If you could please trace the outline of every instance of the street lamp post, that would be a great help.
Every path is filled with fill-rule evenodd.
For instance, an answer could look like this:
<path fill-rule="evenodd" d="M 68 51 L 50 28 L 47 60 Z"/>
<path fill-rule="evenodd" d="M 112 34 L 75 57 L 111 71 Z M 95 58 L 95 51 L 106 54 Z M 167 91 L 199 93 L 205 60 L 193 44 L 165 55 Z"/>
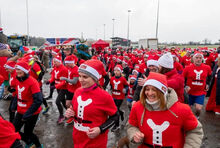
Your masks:
<path fill-rule="evenodd" d="M 158 0 L 158 4 L 157 13 L 157 17 L 156 30 L 156 40 L 158 36 L 158 29 L 159 15 L 159 4 L 160 0 Z"/>
<path fill-rule="evenodd" d="M 27 26 L 27 44 L 29 47 L 29 19 L 28 6 L 28 0 L 26 0 L 26 12 Z"/>
<path fill-rule="evenodd" d="M 107 24 L 103 24 L 104 28 L 104 41 L 105 39 L 105 25 Z"/>
<path fill-rule="evenodd" d="M 113 27 L 112 38 L 114 37 L 114 23 L 115 19 L 114 18 L 112 19 L 113 23 Z"/>
<path fill-rule="evenodd" d="M 128 10 L 128 24 L 127 37 L 127 45 L 129 48 L 129 22 L 130 24 L 129 19 L 131 10 Z"/>

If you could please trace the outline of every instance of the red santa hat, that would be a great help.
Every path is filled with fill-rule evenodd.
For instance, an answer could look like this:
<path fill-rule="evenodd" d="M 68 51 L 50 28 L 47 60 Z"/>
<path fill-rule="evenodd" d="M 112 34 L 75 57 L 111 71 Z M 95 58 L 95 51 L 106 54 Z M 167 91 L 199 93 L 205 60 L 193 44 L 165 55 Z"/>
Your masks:
<path fill-rule="evenodd" d="M 115 70 L 119 70 L 121 73 L 123 69 L 121 65 L 116 65 L 114 69 Z"/>
<path fill-rule="evenodd" d="M 29 47 L 24 46 L 23 45 L 24 52 L 27 53 L 31 53 L 33 51 L 28 48 Z"/>
<path fill-rule="evenodd" d="M 90 76 L 95 80 L 97 81 L 102 77 L 101 75 L 102 71 L 104 68 L 104 66 L 102 62 L 98 60 L 92 59 L 93 60 L 88 60 L 84 62 L 84 63 L 79 66 L 78 72 L 81 72 L 86 74 Z"/>
<path fill-rule="evenodd" d="M 58 54 L 60 50 L 56 48 L 52 50 L 52 54 L 58 55 L 56 54 Z"/>
<path fill-rule="evenodd" d="M 165 75 L 159 73 L 151 72 L 150 73 L 145 83 L 144 82 L 144 87 L 148 85 L 154 86 L 155 87 L 165 94 L 167 93 L 168 86 L 167 83 L 167 79 Z"/>
<path fill-rule="evenodd" d="M 67 56 L 64 61 L 65 61 L 66 64 L 69 64 L 67 63 L 71 64 L 75 64 L 77 61 L 77 57 L 73 55 L 69 55 L 71 56 Z"/>
<path fill-rule="evenodd" d="M 137 76 L 135 75 L 131 75 L 129 76 L 130 80 L 136 80 L 137 78 Z"/>
<path fill-rule="evenodd" d="M 138 50 L 138 55 L 143 55 L 143 51 L 142 50 Z"/>
<path fill-rule="evenodd" d="M 138 75 L 139 72 L 139 69 L 138 68 L 134 68 L 136 69 L 132 70 L 132 74 L 134 74 L 135 71 Z"/>
<path fill-rule="evenodd" d="M 7 61 L 5 65 L 3 66 L 6 68 L 11 69 L 15 69 L 16 62 L 14 61 Z"/>
<path fill-rule="evenodd" d="M 159 67 L 158 62 L 156 59 L 157 58 L 153 58 L 156 56 L 150 56 L 147 61 L 147 67 L 151 66 L 149 65 L 155 65 L 153 66 Z"/>
<path fill-rule="evenodd" d="M 144 54 L 144 58 L 148 58 L 150 56 L 148 54 Z"/>
<path fill-rule="evenodd" d="M 193 58 L 199 55 L 203 56 L 201 57 L 204 58 L 203 53 L 198 51 L 196 51 L 193 56 Z"/>
<path fill-rule="evenodd" d="M 62 63 L 62 60 L 60 56 L 57 56 L 52 60 Z"/>
<path fill-rule="evenodd" d="M 22 60 L 23 61 L 18 62 L 15 66 L 16 69 L 20 69 L 21 70 L 27 74 L 29 73 L 29 68 L 30 68 L 27 62 L 26 62 Z"/>
<path fill-rule="evenodd" d="M 174 67 L 174 63 L 173 58 L 170 52 L 169 52 L 165 54 L 158 59 L 158 64 L 163 67 L 171 69 L 175 68 Z"/>

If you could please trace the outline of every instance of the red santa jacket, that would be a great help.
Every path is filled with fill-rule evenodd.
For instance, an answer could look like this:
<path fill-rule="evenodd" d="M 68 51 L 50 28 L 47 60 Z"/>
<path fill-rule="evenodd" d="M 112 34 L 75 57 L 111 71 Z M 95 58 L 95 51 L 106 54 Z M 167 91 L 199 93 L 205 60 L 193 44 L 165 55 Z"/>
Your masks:
<path fill-rule="evenodd" d="M 186 67 L 183 72 L 183 77 L 187 79 L 187 86 L 189 86 L 191 88 L 188 93 L 192 95 L 198 96 L 201 95 L 205 95 L 206 93 L 205 89 L 206 85 L 206 80 L 207 76 L 211 75 L 211 70 L 210 66 L 206 65 L 202 63 L 200 66 L 195 66 L 197 65 L 192 64 Z"/>
<path fill-rule="evenodd" d="M 73 109 L 75 113 L 74 123 L 73 134 L 73 138 L 74 148 L 83 148 L 87 147 L 102 148 L 107 147 L 107 142 L 108 130 L 93 139 L 88 138 L 87 134 L 85 133 L 91 128 L 98 127 L 103 124 L 107 120 L 108 116 L 112 116 L 116 113 L 117 109 L 112 98 L 107 92 L 100 88 L 96 86 L 92 86 L 91 88 L 87 88 L 87 89 L 80 88 L 76 90 L 72 101 Z"/>
<path fill-rule="evenodd" d="M 16 89 L 17 85 L 16 73 L 15 69 L 10 75 L 9 83 L 10 87 Z M 16 94 L 16 92 L 13 92 L 12 95 L 15 96 Z"/>
<path fill-rule="evenodd" d="M 29 76 L 25 81 L 21 82 L 17 80 L 16 83 L 17 83 L 17 87 L 16 91 L 17 95 L 17 112 L 21 114 L 23 114 L 30 108 L 33 103 L 33 94 L 38 93 L 40 92 L 40 88 L 36 79 L 35 79 L 31 76 Z M 34 114 L 35 115 L 40 113 L 41 109 L 41 107 L 40 106 Z"/>
<path fill-rule="evenodd" d="M 143 57 L 139 58 L 141 57 L 137 57 L 136 60 L 135 64 L 141 65 L 140 64 L 144 63 L 144 58 Z"/>
<path fill-rule="evenodd" d="M 127 98 L 132 99 L 133 99 L 134 91 L 134 87 L 133 89 L 134 84 L 130 85 L 132 84 L 129 84 L 128 91 L 128 93 Z"/>
<path fill-rule="evenodd" d="M 73 68 L 68 68 L 68 79 L 73 79 L 75 77 L 79 77 L 78 70 L 78 66 L 74 66 Z M 70 92 L 74 93 L 76 89 L 80 87 L 81 85 L 79 81 L 75 84 L 72 84 L 67 82 L 67 90 Z"/>
<path fill-rule="evenodd" d="M 122 76 L 120 78 L 116 78 L 115 76 L 110 79 L 110 84 L 112 88 L 112 97 L 115 99 L 119 99 L 121 100 L 125 98 L 125 94 L 123 93 L 123 89 L 127 86 L 128 86 L 127 80 Z"/>
<path fill-rule="evenodd" d="M 10 148 L 17 138 L 19 141 L 21 138 L 18 132 L 15 132 L 15 128 L 14 128 L 13 124 L 8 121 L 5 120 L 0 117 L 0 130 L 1 128 L 0 133 L 0 148 Z"/>
<path fill-rule="evenodd" d="M 132 108 L 129 118 L 129 124 L 138 128 L 144 135 L 144 139 L 143 143 L 145 143 L 145 145 L 143 144 L 138 147 L 141 148 L 147 148 L 146 144 L 157 146 L 169 147 L 176 148 L 183 148 L 184 142 L 185 137 L 184 137 L 186 132 L 192 130 L 196 128 L 198 124 L 197 120 L 193 114 L 189 106 L 185 104 L 179 102 L 175 102 L 168 110 L 162 111 L 149 111 L 148 109 L 144 109 L 144 106 L 138 101 Z M 144 114 L 143 119 L 142 121 L 142 115 Z"/>
<path fill-rule="evenodd" d="M 212 62 L 214 62 L 215 58 L 214 60 L 213 56 L 209 55 L 210 56 L 204 56 L 204 64 L 209 65 L 211 67 L 212 66 Z"/>
<path fill-rule="evenodd" d="M 144 73 L 146 72 L 147 67 L 146 63 L 143 63 L 140 65 L 139 72 L 143 74 Z"/>
<path fill-rule="evenodd" d="M 67 89 L 66 82 L 64 80 L 60 80 L 60 77 L 68 77 L 68 71 L 66 67 L 62 64 L 60 66 L 56 67 L 53 68 L 51 75 L 51 79 L 49 81 L 50 83 L 55 82 L 55 85 L 56 89 Z"/>
<path fill-rule="evenodd" d="M 175 61 L 174 63 L 174 67 L 177 71 L 177 72 L 181 74 L 183 71 L 183 67 L 179 62 Z"/>
<path fill-rule="evenodd" d="M 184 66 L 185 67 L 191 64 L 191 57 L 189 56 L 185 56 L 182 58 L 182 62 Z"/>
<path fill-rule="evenodd" d="M 178 99 L 180 102 L 184 102 L 184 79 L 183 75 L 179 74 L 176 69 L 174 69 L 169 72 L 165 73 L 165 74 L 167 77 L 167 81 L 168 87 L 170 87 L 174 89 L 177 94 L 178 98 Z"/>

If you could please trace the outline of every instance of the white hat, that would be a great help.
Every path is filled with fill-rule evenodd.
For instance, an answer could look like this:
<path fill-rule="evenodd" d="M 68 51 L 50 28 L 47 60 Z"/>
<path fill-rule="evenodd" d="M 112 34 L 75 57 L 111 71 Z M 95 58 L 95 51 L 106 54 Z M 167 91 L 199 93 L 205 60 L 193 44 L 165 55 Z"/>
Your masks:
<path fill-rule="evenodd" d="M 174 63 L 173 58 L 170 52 L 169 52 L 165 54 L 158 59 L 158 64 L 163 67 L 171 69 L 175 68 L 174 67 Z"/>

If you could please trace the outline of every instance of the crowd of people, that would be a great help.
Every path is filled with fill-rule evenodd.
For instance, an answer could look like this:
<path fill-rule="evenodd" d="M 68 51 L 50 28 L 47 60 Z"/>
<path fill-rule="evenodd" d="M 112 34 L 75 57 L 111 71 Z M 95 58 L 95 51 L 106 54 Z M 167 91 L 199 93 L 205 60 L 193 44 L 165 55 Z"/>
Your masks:
<path fill-rule="evenodd" d="M 38 148 L 44 147 L 39 140 L 37 135 L 33 132 L 40 113 L 47 114 L 50 108 L 47 101 L 53 97 L 54 89 L 58 94 L 55 101 L 59 114 L 57 121 L 58 126 L 63 123 L 73 125 L 73 143 L 76 148 L 94 147 L 98 148 L 107 147 L 108 131 L 115 132 L 119 130 L 121 122 L 126 119 L 126 114 L 120 107 L 125 100 L 129 111 L 127 125 L 127 137 L 131 143 L 139 144 L 139 147 L 154 148 L 152 147 L 171 148 L 181 148 L 200 147 L 202 142 L 203 134 L 202 126 L 199 120 L 200 114 L 204 104 L 205 97 L 210 96 L 207 104 L 204 110 L 213 112 L 217 115 L 220 115 L 220 71 L 220 48 L 215 48 L 199 47 L 195 49 L 187 48 L 180 49 L 175 47 L 160 49 L 126 49 L 120 48 L 114 49 L 106 48 L 101 51 L 95 53 L 90 60 L 84 60 L 79 58 L 74 54 L 72 49 L 68 48 L 62 50 L 54 49 L 50 51 L 51 57 L 47 54 L 49 60 L 42 62 L 42 54 L 38 54 L 24 46 L 24 55 L 19 51 L 16 56 L 12 56 L 10 49 L 6 44 L 0 44 L 0 58 L 1 64 L 0 71 L 0 84 L 7 86 L 7 91 L 12 95 L 6 95 L 11 101 L 9 108 L 9 122 L 0 117 L 0 147 L 9 148 L 22 148 L 21 140 L 25 142 L 25 147 L 30 148 L 34 146 Z M 50 78 L 42 83 L 44 75 L 47 71 L 51 64 Z M 43 96 L 42 85 L 46 85 L 50 91 L 48 96 Z M 24 125 L 24 131 L 20 130 Z M 41 49 L 41 52 L 48 52 Z"/>

